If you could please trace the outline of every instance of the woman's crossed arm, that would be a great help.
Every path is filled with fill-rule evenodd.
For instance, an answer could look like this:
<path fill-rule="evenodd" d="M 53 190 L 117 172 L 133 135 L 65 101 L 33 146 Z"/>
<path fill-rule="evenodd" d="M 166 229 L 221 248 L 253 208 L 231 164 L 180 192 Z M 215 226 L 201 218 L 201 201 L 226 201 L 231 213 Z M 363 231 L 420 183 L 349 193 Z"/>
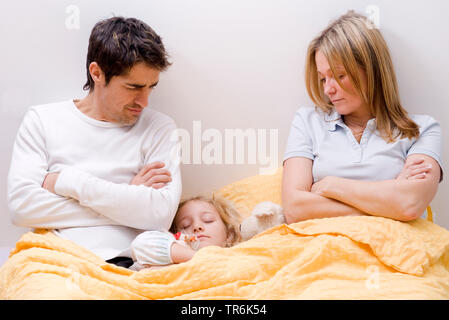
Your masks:
<path fill-rule="evenodd" d="M 391 218 L 396 220 L 407 221 L 420 217 L 435 195 L 437 191 L 440 175 L 440 167 L 434 159 L 425 155 L 415 154 L 408 157 L 401 173 L 396 179 L 380 181 L 362 181 L 329 176 L 313 184 L 312 171 L 312 160 L 304 158 L 292 158 L 285 161 L 284 166 L 283 189 L 282 193 L 284 210 L 288 223 L 314 218 L 319 218 L 348 215 L 357 215 L 366 214 Z M 414 163 L 420 163 L 417 170 L 410 169 Z M 416 179 L 410 179 L 407 175 L 415 175 Z"/>

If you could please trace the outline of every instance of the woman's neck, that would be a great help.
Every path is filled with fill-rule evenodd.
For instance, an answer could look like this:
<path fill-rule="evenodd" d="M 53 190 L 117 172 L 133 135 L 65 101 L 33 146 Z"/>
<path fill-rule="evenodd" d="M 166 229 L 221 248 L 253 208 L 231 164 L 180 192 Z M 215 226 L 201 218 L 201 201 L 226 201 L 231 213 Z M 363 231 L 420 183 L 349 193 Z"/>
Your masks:
<path fill-rule="evenodd" d="M 342 118 L 344 122 L 348 127 L 356 129 L 364 129 L 366 126 L 368 121 L 373 118 L 373 117 L 369 111 L 364 113 L 361 109 L 362 112 L 347 114 L 349 115 L 342 115 Z"/>
<path fill-rule="evenodd" d="M 365 128 L 367 123 L 369 119 L 367 118 L 361 118 L 355 117 L 348 115 L 346 115 L 342 117 L 344 122 L 349 128 L 354 129 L 361 129 Z"/>
<path fill-rule="evenodd" d="M 370 112 L 362 112 L 358 114 L 356 114 L 342 115 L 342 120 L 351 131 L 354 136 L 355 139 L 360 143 L 362 135 L 365 130 L 368 121 L 373 117 Z"/>

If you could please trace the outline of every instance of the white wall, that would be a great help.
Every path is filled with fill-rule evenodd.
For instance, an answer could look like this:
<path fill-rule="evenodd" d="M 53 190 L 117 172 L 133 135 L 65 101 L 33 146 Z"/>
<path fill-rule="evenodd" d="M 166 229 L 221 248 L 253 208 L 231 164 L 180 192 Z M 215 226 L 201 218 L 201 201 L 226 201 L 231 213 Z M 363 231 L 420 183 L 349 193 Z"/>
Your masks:
<path fill-rule="evenodd" d="M 447 35 L 449 31 L 449 2 L 445 0 L 416 1 L 348 0 L 295 1 L 291 0 L 208 0 L 86 1 L 82 0 L 60 1 L 29 1 L 17 0 L 0 3 L 0 37 L 2 41 L 0 53 L 0 115 L 3 120 L 0 130 L 0 193 L 4 195 L 0 199 L 0 246 L 12 246 L 24 230 L 13 226 L 10 222 L 6 201 L 6 181 L 14 138 L 25 111 L 30 105 L 83 97 L 82 86 L 85 82 L 85 59 L 90 30 L 98 20 L 113 15 L 134 16 L 147 22 L 162 36 L 174 64 L 161 78 L 160 84 L 150 99 L 151 107 L 166 113 L 175 119 L 179 127 L 192 132 L 193 121 L 201 120 L 202 129 L 214 128 L 224 135 L 224 129 L 278 129 L 277 158 L 280 164 L 294 111 L 301 105 L 311 105 L 304 88 L 303 73 L 306 48 L 310 40 L 333 19 L 351 9 L 364 13 L 371 4 L 378 8 L 380 27 L 390 47 L 397 73 L 403 104 L 412 113 L 427 113 L 439 120 L 444 130 L 444 141 L 449 141 L 448 80 L 449 68 Z M 236 180 L 259 173 L 260 161 L 255 164 L 213 165 L 198 164 L 182 165 L 184 196 L 206 192 Z M 432 204 L 438 224 L 449 228 L 448 178 L 441 185 L 438 193 Z M 76 26 L 77 9 L 79 9 L 79 29 L 69 29 Z M 444 149 L 443 160 L 448 161 L 448 151 Z"/>

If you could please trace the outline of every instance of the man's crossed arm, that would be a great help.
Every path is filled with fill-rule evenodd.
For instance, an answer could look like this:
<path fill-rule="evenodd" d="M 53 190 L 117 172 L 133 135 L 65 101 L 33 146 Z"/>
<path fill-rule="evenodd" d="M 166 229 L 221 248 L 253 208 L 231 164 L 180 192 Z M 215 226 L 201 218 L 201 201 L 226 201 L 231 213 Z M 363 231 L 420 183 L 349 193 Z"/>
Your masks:
<path fill-rule="evenodd" d="M 79 201 L 80 205 L 88 207 L 101 214 L 123 225 L 139 229 L 169 228 L 179 202 L 181 191 L 181 182 L 179 170 L 172 175 L 168 170 L 163 168 L 164 162 L 153 162 L 143 167 L 128 185 L 109 182 L 74 168 L 65 168 L 59 173 L 49 173 L 41 186 L 51 192 L 68 198 L 72 198 Z"/>

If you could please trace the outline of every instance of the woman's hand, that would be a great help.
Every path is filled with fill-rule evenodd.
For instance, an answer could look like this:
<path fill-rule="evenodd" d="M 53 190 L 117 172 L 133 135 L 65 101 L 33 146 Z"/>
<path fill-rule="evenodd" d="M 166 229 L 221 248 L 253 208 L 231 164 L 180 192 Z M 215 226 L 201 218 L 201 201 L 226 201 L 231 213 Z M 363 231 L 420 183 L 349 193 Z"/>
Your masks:
<path fill-rule="evenodd" d="M 333 176 L 326 176 L 326 177 L 320 180 L 313 184 L 311 188 L 311 192 L 324 197 L 327 197 L 332 190 L 335 185 L 335 183 L 338 178 Z"/>
<path fill-rule="evenodd" d="M 395 179 L 401 180 L 405 180 L 424 179 L 430 171 L 432 169 L 432 165 L 423 161 L 426 159 L 420 158 L 416 158 L 411 161 L 405 165 L 400 173 Z M 332 192 L 336 186 L 337 181 L 339 177 L 331 176 L 326 176 L 326 177 L 317 182 L 312 185 L 311 192 L 326 197 Z"/>
<path fill-rule="evenodd" d="M 328 190 L 333 190 L 340 185 L 341 178 L 333 177 L 328 177 L 314 184 L 313 183 L 312 167 L 313 163 L 311 159 L 299 157 L 295 157 L 289 159 L 284 162 L 284 166 L 282 184 L 282 202 L 284 214 L 288 224 L 309 219 L 326 218 L 341 216 L 356 215 L 362 215 L 363 212 L 355 207 L 333 199 L 323 196 L 319 194 L 327 194 Z"/>
<path fill-rule="evenodd" d="M 432 165 L 427 163 L 428 164 L 425 163 L 423 158 L 416 158 L 411 161 L 404 166 L 402 170 L 396 178 L 396 179 L 401 180 L 405 180 L 422 179 L 426 178 L 426 176 L 430 171 L 432 169 Z"/>

